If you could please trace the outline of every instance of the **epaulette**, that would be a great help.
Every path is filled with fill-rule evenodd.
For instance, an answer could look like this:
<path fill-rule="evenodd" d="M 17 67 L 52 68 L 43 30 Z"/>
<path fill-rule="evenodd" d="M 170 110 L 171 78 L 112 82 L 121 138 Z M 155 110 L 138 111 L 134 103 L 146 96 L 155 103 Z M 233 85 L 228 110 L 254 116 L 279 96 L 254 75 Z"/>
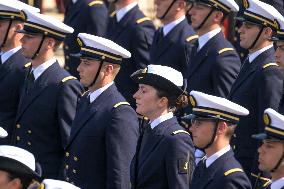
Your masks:
<path fill-rule="evenodd" d="M 137 20 L 136 21 L 137 25 L 138 24 L 142 23 L 146 21 L 150 21 L 152 20 L 148 17 L 144 17 L 142 18 L 141 18 Z"/>
<path fill-rule="evenodd" d="M 272 181 L 268 178 L 262 177 L 259 175 L 257 175 L 253 173 L 251 173 L 251 176 L 256 177 L 256 178 L 266 182 L 268 182 Z M 269 184 L 270 183 L 268 183 L 268 184 Z"/>
<path fill-rule="evenodd" d="M 190 42 L 195 39 L 198 39 L 199 36 L 197 35 L 193 35 L 186 38 L 187 43 L 188 42 Z"/>
<path fill-rule="evenodd" d="M 228 170 L 225 172 L 224 173 L 225 176 L 227 176 L 233 173 L 238 172 L 244 172 L 243 169 L 239 168 L 234 168 L 229 170 Z"/>
<path fill-rule="evenodd" d="M 110 17 L 114 17 L 116 15 L 116 11 L 113 11 L 110 15 Z"/>
<path fill-rule="evenodd" d="M 225 48 L 221 49 L 218 53 L 219 54 L 221 54 L 227 51 L 234 51 L 234 48 Z"/>
<path fill-rule="evenodd" d="M 76 77 L 72 76 L 68 76 L 62 79 L 62 81 L 63 83 L 69 80 L 71 80 L 78 79 Z"/>
<path fill-rule="evenodd" d="M 182 133 L 190 135 L 187 131 L 183 130 L 177 130 L 173 132 L 172 131 L 171 135 L 174 135 Z"/>
<path fill-rule="evenodd" d="M 90 91 L 88 90 L 86 91 L 81 94 L 81 98 L 82 97 Z"/>
<path fill-rule="evenodd" d="M 32 64 L 30 61 L 28 64 L 27 62 L 24 66 L 24 68 L 27 68 L 31 66 Z"/>
<path fill-rule="evenodd" d="M 122 105 L 129 105 L 129 106 L 131 105 L 127 102 L 120 102 L 116 104 L 112 107 L 116 108 Z"/>
<path fill-rule="evenodd" d="M 280 66 L 276 63 L 267 63 L 269 64 L 265 64 L 263 67 L 263 69 L 264 69 L 271 66 Z"/>
<path fill-rule="evenodd" d="M 88 6 L 101 5 L 104 3 L 101 1 L 95 0 L 91 2 L 88 4 Z"/>

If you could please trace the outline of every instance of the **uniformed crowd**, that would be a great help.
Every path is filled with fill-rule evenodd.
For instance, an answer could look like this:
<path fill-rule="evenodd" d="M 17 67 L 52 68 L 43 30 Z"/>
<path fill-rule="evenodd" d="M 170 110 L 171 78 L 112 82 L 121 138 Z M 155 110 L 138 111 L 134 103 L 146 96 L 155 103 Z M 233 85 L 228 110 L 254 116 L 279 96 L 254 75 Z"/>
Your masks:
<path fill-rule="evenodd" d="M 259 0 L 244 0 L 240 2 L 232 0 L 155 0 L 156 16 L 161 22 L 161 26 L 156 29 L 151 19 L 145 16 L 138 6 L 137 0 L 110 0 L 106 3 L 102 0 L 69 0 L 66 8 L 65 17 L 63 22 L 45 14 L 41 14 L 39 9 L 17 0 L 0 0 L 0 189 L 153 189 L 279 189 L 284 188 L 284 62 L 284 1 L 280 0 L 263 2 Z M 234 45 L 225 38 L 223 24 L 233 15 L 238 15 L 228 23 L 234 26 L 238 43 Z M 54 54 L 62 43 L 65 57 L 65 67 L 61 68 Z M 247 56 L 242 58 L 240 51 L 247 52 Z"/>

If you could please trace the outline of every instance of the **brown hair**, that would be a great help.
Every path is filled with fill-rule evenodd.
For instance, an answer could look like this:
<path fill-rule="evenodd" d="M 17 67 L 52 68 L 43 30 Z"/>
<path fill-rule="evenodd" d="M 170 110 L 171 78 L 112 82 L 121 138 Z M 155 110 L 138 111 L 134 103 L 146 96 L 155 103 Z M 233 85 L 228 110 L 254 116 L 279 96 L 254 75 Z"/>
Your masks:
<path fill-rule="evenodd" d="M 168 107 L 172 112 L 176 112 L 178 110 L 187 106 L 189 101 L 188 95 L 184 94 L 177 96 L 166 90 L 160 89 L 160 88 L 155 86 L 154 88 L 155 88 L 157 92 L 157 96 L 160 98 L 165 97 L 167 98 L 169 103 L 168 102 Z"/>

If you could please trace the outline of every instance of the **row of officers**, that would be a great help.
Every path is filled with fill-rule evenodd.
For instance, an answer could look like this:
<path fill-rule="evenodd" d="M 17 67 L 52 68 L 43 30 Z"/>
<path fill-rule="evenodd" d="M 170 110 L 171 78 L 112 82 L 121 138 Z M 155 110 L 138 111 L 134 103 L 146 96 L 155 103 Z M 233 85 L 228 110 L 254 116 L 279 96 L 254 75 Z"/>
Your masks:
<path fill-rule="evenodd" d="M 87 24 L 91 32 L 74 34 L 77 28 L 86 21 L 99 18 L 92 13 L 85 18 L 91 7 L 105 7 L 102 1 L 91 1 L 81 7 L 76 7 L 81 1 L 72 1 L 76 13 L 71 11 L 70 19 L 79 19 L 80 23 L 69 26 L 51 17 L 38 13 L 39 9 L 27 5 L 17 0 L 0 0 L 0 40 L 1 45 L 0 74 L 0 124 L 8 133 L 8 137 L 1 139 L 0 143 L 14 145 L 33 153 L 42 170 L 41 178 L 63 179 L 83 189 L 110 188 L 246 188 L 270 187 L 274 189 L 283 187 L 283 150 L 284 126 L 283 87 L 283 75 L 280 68 L 284 63 L 284 17 L 272 6 L 258 0 L 243 0 L 244 12 L 237 18 L 243 23 L 239 29 L 241 47 L 248 50 L 249 54 L 242 64 L 236 50 L 224 37 L 221 27 L 225 17 L 231 13 L 239 11 L 239 7 L 234 0 L 208 0 L 184 1 L 156 0 L 157 14 L 164 26 L 155 31 L 152 23 L 139 9 L 136 1 L 114 0 L 117 11 L 110 15 L 109 23 L 103 22 L 101 26 L 106 26 L 106 38 L 90 34 L 96 29 Z M 73 42 L 65 42 L 66 58 L 72 56 L 81 63 L 76 67 L 80 81 L 60 66 L 53 55 L 62 42 L 73 35 Z M 190 125 L 190 134 L 178 123 L 182 121 Z M 199 162 L 196 154 L 201 151 L 205 154 Z M 70 44 L 76 44 L 78 49 L 73 52 Z M 149 122 L 142 118 L 138 119 L 137 113 L 147 118 Z M 276 41 L 277 51 L 274 50 L 273 41 Z M 254 137 L 263 141 L 262 146 Z M 6 167 L 0 168 L 4 171 L 9 172 Z M 185 112 L 189 116 L 181 117 Z M 190 26 L 185 18 L 190 19 Z M 84 87 L 89 89 L 84 93 Z M 12 165 L 8 162 L 2 165 Z"/>

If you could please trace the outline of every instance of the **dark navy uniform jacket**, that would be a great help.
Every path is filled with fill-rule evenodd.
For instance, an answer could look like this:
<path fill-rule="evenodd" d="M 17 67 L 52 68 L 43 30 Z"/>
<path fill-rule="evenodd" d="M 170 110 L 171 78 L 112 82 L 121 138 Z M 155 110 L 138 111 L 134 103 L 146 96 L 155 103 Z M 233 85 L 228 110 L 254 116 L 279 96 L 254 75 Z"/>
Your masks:
<path fill-rule="evenodd" d="M 13 128 L 15 121 L 17 110 L 20 98 L 20 94 L 21 86 L 23 85 L 26 73 L 28 69 L 24 66 L 30 61 L 22 56 L 22 50 L 19 50 L 6 60 L 2 66 L 0 65 L 0 89 L 1 87 L 0 94 L 0 126 L 4 128 L 8 133 L 8 137 L 0 140 L 0 144 L 10 144 L 11 136 Z"/>
<path fill-rule="evenodd" d="M 249 64 L 249 66 L 244 74 L 240 73 L 231 90 L 228 99 L 248 109 L 250 113 L 248 116 L 241 118 L 235 131 L 235 135 L 232 139 L 231 145 L 233 146 L 236 158 L 242 165 L 247 174 L 251 175 L 251 168 L 253 164 L 253 160 L 257 154 L 258 141 L 251 138 L 251 135 L 262 132 L 264 131 L 263 113 L 266 108 L 278 109 L 283 90 L 283 77 L 280 70 L 274 62 L 274 49 L 270 48 L 259 55 L 254 61 Z"/>
<path fill-rule="evenodd" d="M 131 177 L 132 189 L 178 189 L 189 188 L 189 186 L 195 163 L 194 162 L 194 149 L 192 141 L 189 134 L 178 124 L 177 119 L 174 117 L 161 123 L 151 130 L 145 143 L 145 147 L 139 153 L 137 150 L 135 157 L 132 161 L 131 168 Z"/>
<path fill-rule="evenodd" d="M 138 136 L 138 120 L 136 112 L 133 110 L 118 91 L 114 83 L 112 85 L 101 94 L 90 104 L 86 94 L 83 96 L 78 105 L 78 109 L 72 126 L 71 135 L 66 149 L 65 164 L 65 180 L 69 182 L 73 183 L 83 189 L 130 189 L 130 164 L 135 152 Z"/>
<path fill-rule="evenodd" d="M 231 87 L 236 79 L 239 72 L 241 63 L 238 55 L 231 44 L 225 39 L 223 34 L 224 33 L 220 32 L 212 38 L 196 53 L 196 46 L 192 50 L 192 54 L 189 60 L 187 73 L 188 87 L 188 92 L 194 90 L 204 92 L 204 93 L 222 97 L 226 97 L 229 93 Z"/>
<path fill-rule="evenodd" d="M 152 45 L 150 51 L 150 62 L 151 64 L 168 66 L 173 68 L 179 71 L 184 75 L 187 67 L 186 64 L 185 46 L 189 43 L 194 39 L 198 37 L 195 33 L 191 26 L 187 23 L 186 19 L 185 19 L 177 25 L 165 36 L 160 39 L 159 38 L 159 30 L 156 31 L 154 37 Z"/>
<path fill-rule="evenodd" d="M 237 161 L 234 156 L 233 150 L 231 150 L 221 156 L 210 165 L 209 167 L 205 168 L 205 162 L 200 161 L 195 170 L 193 174 L 192 183 L 189 189 L 251 189 L 251 185 L 249 180 L 243 170 L 241 166 Z"/>
<path fill-rule="evenodd" d="M 150 60 L 149 52 L 150 46 L 152 42 L 155 30 L 154 26 L 151 20 L 144 15 L 141 11 L 138 6 L 136 6 L 128 12 L 124 16 L 118 23 L 116 19 L 115 12 L 111 15 L 106 37 L 107 38 L 115 42 L 124 48 L 131 52 L 131 58 L 127 59 L 123 59 L 120 70 L 115 80 L 118 89 L 121 93 L 131 105 L 133 107 L 135 106 L 135 102 L 132 96 L 136 91 L 139 86 L 133 82 L 130 77 L 131 74 L 139 69 L 144 68 L 149 64 L 149 58 Z"/>
<path fill-rule="evenodd" d="M 37 80 L 35 80 L 34 87 L 26 94 L 24 85 L 16 118 L 16 124 L 14 128 L 13 139 L 13 145 L 14 145 L 27 150 L 34 154 L 35 158 L 40 164 L 42 168 L 44 178 L 57 178 L 58 176 L 64 155 L 64 147 L 66 146 L 70 132 L 70 127 L 74 118 L 76 110 L 77 100 L 80 96 L 82 91 L 82 87 L 80 83 L 66 71 L 61 68 L 57 62 L 56 62 L 47 68 Z"/>
<path fill-rule="evenodd" d="M 70 0 L 70 2 L 65 13 L 64 23 L 74 28 L 74 32 L 71 34 L 66 36 L 64 43 L 65 65 L 65 69 L 70 72 L 70 74 L 78 78 L 79 75 L 77 71 L 77 68 L 80 62 L 80 59 L 69 55 L 79 53 L 80 47 L 77 41 L 77 37 L 78 33 L 86 33 L 100 36 L 104 36 L 107 28 L 108 18 L 108 10 L 106 6 L 103 1 L 91 0 L 78 0 L 75 4 Z"/>

